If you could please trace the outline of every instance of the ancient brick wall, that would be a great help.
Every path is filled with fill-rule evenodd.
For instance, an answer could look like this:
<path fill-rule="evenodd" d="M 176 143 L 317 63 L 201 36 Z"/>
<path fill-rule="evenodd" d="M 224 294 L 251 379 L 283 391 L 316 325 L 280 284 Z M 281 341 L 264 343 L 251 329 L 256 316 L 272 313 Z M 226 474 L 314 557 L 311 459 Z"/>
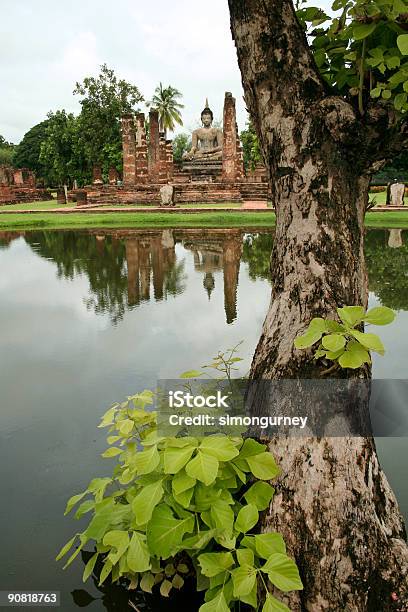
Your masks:
<path fill-rule="evenodd" d="M 135 128 L 135 124 L 133 115 L 129 114 L 122 117 L 122 139 L 123 161 L 123 183 L 126 185 L 134 185 L 136 178 L 136 170 L 135 161 L 136 149 Z"/>
<path fill-rule="evenodd" d="M 138 113 L 136 116 L 136 136 L 135 159 L 135 180 L 136 184 L 144 184 L 148 182 L 148 151 L 145 126 L 145 117 L 143 113 Z"/>

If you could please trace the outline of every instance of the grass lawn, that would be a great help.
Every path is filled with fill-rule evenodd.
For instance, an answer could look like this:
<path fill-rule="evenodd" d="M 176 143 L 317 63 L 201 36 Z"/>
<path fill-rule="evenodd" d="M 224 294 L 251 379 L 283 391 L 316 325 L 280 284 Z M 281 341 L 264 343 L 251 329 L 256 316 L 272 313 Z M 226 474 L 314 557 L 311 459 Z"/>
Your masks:
<path fill-rule="evenodd" d="M 58 204 L 57 200 L 48 201 L 25 203 L 20 203 L 0 206 L 1 211 L 27 210 L 34 209 L 43 210 L 61 208 L 61 205 Z M 68 208 L 72 206 L 71 204 L 68 204 L 67 207 Z"/>
<path fill-rule="evenodd" d="M 375 199 L 376 205 L 385 205 L 386 203 L 386 191 L 383 192 L 369 193 L 369 198 L 371 202 Z"/>

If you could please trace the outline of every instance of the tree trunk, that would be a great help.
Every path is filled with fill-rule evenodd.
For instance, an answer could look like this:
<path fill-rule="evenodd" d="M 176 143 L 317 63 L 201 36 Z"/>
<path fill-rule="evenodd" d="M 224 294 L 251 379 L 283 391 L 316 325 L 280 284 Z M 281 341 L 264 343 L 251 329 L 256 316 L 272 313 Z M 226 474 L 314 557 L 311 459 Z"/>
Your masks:
<path fill-rule="evenodd" d="M 269 175 L 277 219 L 275 241 L 271 260 L 272 298 L 252 365 L 251 377 L 255 379 L 318 378 L 323 367 L 311 358 L 312 352 L 294 350 L 293 342 L 315 316 L 336 318 L 336 307 L 347 305 L 367 305 L 368 291 L 363 249 L 365 209 L 368 201 L 369 165 L 361 139 L 363 126 L 350 105 L 340 98 L 330 96 L 318 73 L 290 0 L 229 0 L 232 32 L 236 44 L 247 106 L 257 131 Z M 304 590 L 282 599 L 295 611 L 365 611 L 408 610 L 407 576 L 408 556 L 405 531 L 395 498 L 379 465 L 373 440 L 369 438 L 279 438 L 270 440 L 270 448 L 283 469 L 270 513 L 265 519 L 265 528 L 281 531 L 300 569 Z M 370 371 L 358 372 L 359 377 L 368 377 Z"/>

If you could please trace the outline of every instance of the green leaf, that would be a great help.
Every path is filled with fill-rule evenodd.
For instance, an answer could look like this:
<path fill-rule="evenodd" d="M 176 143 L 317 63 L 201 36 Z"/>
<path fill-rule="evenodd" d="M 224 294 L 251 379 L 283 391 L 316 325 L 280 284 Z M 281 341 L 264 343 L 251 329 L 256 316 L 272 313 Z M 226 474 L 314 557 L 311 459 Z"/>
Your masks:
<path fill-rule="evenodd" d="M 253 589 L 255 585 L 256 581 L 256 572 L 255 568 L 249 565 L 244 565 L 235 569 L 231 572 L 234 589 L 233 593 L 235 597 L 238 597 L 248 595 Z"/>
<path fill-rule="evenodd" d="M 353 327 L 358 324 L 362 322 L 363 318 L 364 318 L 365 312 L 364 308 L 360 306 L 344 306 L 346 307 L 336 309 L 338 314 L 343 323 L 351 327 Z"/>
<path fill-rule="evenodd" d="M 378 325 L 380 326 L 389 324 L 393 322 L 395 318 L 395 313 L 392 309 L 387 307 L 382 306 L 380 307 L 375 307 L 369 310 L 364 317 L 364 321 L 370 324 Z"/>
<path fill-rule="evenodd" d="M 240 450 L 239 459 L 246 459 L 251 456 L 258 455 L 265 452 L 267 449 L 266 445 L 262 444 L 251 438 L 246 438 Z"/>
<path fill-rule="evenodd" d="M 371 90 L 370 94 L 372 98 L 376 98 L 380 97 L 381 93 L 381 88 L 377 87 Z"/>
<path fill-rule="evenodd" d="M 213 600 L 203 604 L 199 609 L 199 612 L 230 612 L 230 611 L 223 593 L 222 588 Z"/>
<path fill-rule="evenodd" d="M 247 548 L 239 548 L 236 552 L 239 565 L 247 565 L 254 566 L 254 553 L 251 549 Z"/>
<path fill-rule="evenodd" d="M 380 355 L 384 355 L 385 351 L 383 344 L 380 338 L 376 334 L 366 333 L 360 332 L 356 330 L 352 330 L 352 334 L 361 345 L 370 350 L 379 353 Z"/>
<path fill-rule="evenodd" d="M 283 603 L 270 594 L 268 593 L 263 607 L 261 612 L 290 612 L 290 609 Z"/>
<path fill-rule="evenodd" d="M 107 578 L 108 576 L 112 570 L 113 565 L 112 564 L 109 560 L 106 560 L 101 571 L 100 576 L 99 586 L 101 586 Z"/>
<path fill-rule="evenodd" d="M 353 30 L 353 36 L 355 40 L 361 40 L 366 38 L 371 34 L 373 33 L 377 26 L 375 22 L 373 23 L 354 25 Z"/>
<path fill-rule="evenodd" d="M 397 37 L 397 45 L 402 55 L 408 55 L 408 34 L 402 34 Z"/>
<path fill-rule="evenodd" d="M 95 507 L 95 501 L 93 500 L 86 500 L 79 506 L 75 514 L 75 518 L 78 519 L 91 510 Z"/>
<path fill-rule="evenodd" d="M 257 508 L 254 504 L 249 504 L 243 507 L 239 512 L 235 521 L 235 529 L 240 532 L 245 533 L 254 527 L 258 521 L 259 515 Z"/>
<path fill-rule="evenodd" d="M 132 464 L 136 470 L 138 475 L 148 474 L 154 471 L 157 467 L 159 465 L 160 457 L 156 446 L 151 446 L 145 450 L 136 452 L 132 459 Z"/>
<path fill-rule="evenodd" d="M 152 518 L 147 525 L 147 541 L 151 554 L 161 558 L 166 559 L 178 552 L 182 540 L 185 533 L 191 533 L 194 529 L 194 516 L 190 515 L 183 519 L 179 520 L 175 518 L 170 507 L 165 504 L 161 504 L 153 510 Z"/>
<path fill-rule="evenodd" d="M 331 334 L 323 337 L 322 342 L 323 347 L 329 351 L 334 352 L 340 351 L 345 345 L 346 341 L 343 335 L 337 334 Z"/>
<path fill-rule="evenodd" d="M 163 454 L 164 458 L 164 472 L 167 474 L 175 474 L 181 470 L 190 459 L 195 449 L 195 446 L 187 446 L 183 448 L 171 448 L 173 447 L 166 448 Z"/>
<path fill-rule="evenodd" d="M 134 498 L 131 505 L 137 527 L 147 524 L 150 520 L 154 509 L 162 499 L 164 492 L 162 480 L 158 480 L 158 481 L 144 487 Z"/>
<path fill-rule="evenodd" d="M 305 349 L 310 347 L 321 339 L 323 332 L 319 330 L 315 330 L 311 329 L 313 330 L 308 331 L 304 334 L 299 336 L 294 340 L 294 344 L 295 348 L 300 349 Z"/>
<path fill-rule="evenodd" d="M 102 428 L 113 424 L 114 420 L 114 417 L 117 411 L 117 407 L 111 407 L 103 416 L 101 422 L 97 427 Z"/>
<path fill-rule="evenodd" d="M 172 589 L 172 584 L 169 580 L 165 580 L 161 583 L 160 588 L 160 593 L 162 597 L 169 597 L 169 595 Z"/>
<path fill-rule="evenodd" d="M 122 453 L 123 451 L 124 450 L 116 447 L 109 447 L 103 454 L 102 452 L 102 457 L 107 458 L 112 458 Z"/>
<path fill-rule="evenodd" d="M 292 559 L 281 553 L 273 553 L 262 568 L 263 573 L 267 573 L 270 580 L 276 587 L 285 592 L 293 590 L 301 590 L 303 587 L 296 564 Z"/>
<path fill-rule="evenodd" d="M 196 483 L 196 479 L 192 478 L 183 470 L 175 474 L 172 480 L 172 489 L 174 494 L 178 495 L 194 487 Z"/>
<path fill-rule="evenodd" d="M 203 375 L 203 372 L 201 372 L 197 370 L 191 370 L 185 372 L 180 375 L 180 378 L 186 379 L 187 378 L 195 378 L 199 377 Z"/>
<path fill-rule="evenodd" d="M 148 571 L 151 567 L 149 550 L 145 540 L 145 536 L 135 531 L 132 535 L 127 554 L 127 563 L 131 571 L 136 573 Z"/>
<path fill-rule="evenodd" d="M 219 462 L 215 457 L 199 450 L 196 456 L 187 464 L 185 469 L 187 474 L 191 477 L 202 482 L 208 486 L 214 482 L 218 474 Z"/>
<path fill-rule="evenodd" d="M 228 538 L 232 537 L 234 522 L 234 513 L 231 507 L 225 502 L 221 500 L 217 500 L 212 506 L 210 511 L 212 520 L 215 527 L 223 531 Z"/>
<path fill-rule="evenodd" d="M 143 591 L 148 593 L 152 593 L 152 589 L 154 585 L 155 581 L 154 575 L 150 573 L 144 573 L 141 579 L 140 583 L 140 587 Z"/>
<path fill-rule="evenodd" d="M 67 542 L 61 549 L 56 558 L 56 561 L 59 561 L 72 547 L 77 537 L 77 534 Z"/>
<path fill-rule="evenodd" d="M 68 514 L 72 509 L 75 505 L 77 503 L 87 494 L 87 491 L 77 495 L 72 496 L 68 501 L 66 507 L 64 514 L 64 516 Z"/>
<path fill-rule="evenodd" d="M 127 531 L 117 530 L 113 530 L 106 533 L 103 539 L 104 546 L 109 546 L 116 549 L 115 553 L 112 549 L 108 557 L 113 566 L 116 564 L 126 551 L 129 545 L 129 535 Z"/>
<path fill-rule="evenodd" d="M 200 449 L 204 451 L 206 454 L 211 455 L 220 461 L 229 461 L 237 456 L 240 453 L 228 437 L 224 435 L 212 435 L 207 437 L 201 442 Z"/>
<path fill-rule="evenodd" d="M 201 554 L 198 558 L 202 573 L 206 576 L 211 578 L 228 569 L 234 564 L 234 559 L 231 552 L 220 552 L 218 553 L 205 553 Z"/>
<path fill-rule="evenodd" d="M 255 545 L 256 551 L 259 556 L 264 559 L 268 559 L 273 553 L 277 553 L 286 554 L 286 547 L 282 536 L 278 533 L 273 532 L 271 533 L 259 534 L 255 535 Z"/>
<path fill-rule="evenodd" d="M 262 511 L 268 508 L 274 493 L 275 489 L 269 484 L 261 481 L 253 484 L 250 488 L 244 495 L 244 497 L 249 504 L 254 504 L 258 510 Z"/>
<path fill-rule="evenodd" d="M 133 429 L 134 425 L 134 421 L 130 419 L 125 419 L 119 422 L 118 423 L 118 427 L 120 432 L 125 436 L 129 435 Z"/>
<path fill-rule="evenodd" d="M 270 480 L 274 478 L 279 475 L 280 471 L 271 453 L 270 452 L 266 452 L 254 456 L 246 458 L 250 469 L 253 475 L 257 478 L 261 480 Z"/>
<path fill-rule="evenodd" d="M 370 358 L 369 353 L 365 350 L 363 346 L 357 342 L 350 341 L 347 345 L 347 350 L 339 357 L 338 362 L 341 367 L 344 368 L 356 369 L 360 367 L 365 363 L 370 363 Z"/>
<path fill-rule="evenodd" d="M 84 569 L 83 576 L 83 582 L 87 582 L 86 581 L 90 576 L 93 572 L 99 553 L 95 553 L 89 560 L 86 565 Z"/>

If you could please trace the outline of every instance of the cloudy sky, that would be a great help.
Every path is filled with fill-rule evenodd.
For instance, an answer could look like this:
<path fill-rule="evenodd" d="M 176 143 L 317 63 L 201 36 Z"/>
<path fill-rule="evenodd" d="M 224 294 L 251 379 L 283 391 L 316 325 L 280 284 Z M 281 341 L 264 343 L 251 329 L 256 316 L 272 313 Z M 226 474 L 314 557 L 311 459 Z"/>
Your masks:
<path fill-rule="evenodd" d="M 203 3 L 186 0 L 156 0 L 150 3 L 131 0 L 71 0 L 67 3 L 53 0 L 19 0 L 15 2 L 0 0 L 1 15 L 0 28 L 0 134 L 10 141 L 17 143 L 28 129 L 45 118 L 48 111 L 64 108 L 73 112 L 79 111 L 78 97 L 71 94 L 76 81 L 98 73 L 99 66 L 105 62 L 121 77 L 137 85 L 146 99 L 150 98 L 159 81 L 177 87 L 184 95 L 184 122 L 186 129 L 195 128 L 207 95 L 216 118 L 221 118 L 224 91 L 231 91 L 237 99 L 239 128 L 243 128 L 246 120 L 239 69 L 229 27 L 227 0 L 207 0 Z"/>

